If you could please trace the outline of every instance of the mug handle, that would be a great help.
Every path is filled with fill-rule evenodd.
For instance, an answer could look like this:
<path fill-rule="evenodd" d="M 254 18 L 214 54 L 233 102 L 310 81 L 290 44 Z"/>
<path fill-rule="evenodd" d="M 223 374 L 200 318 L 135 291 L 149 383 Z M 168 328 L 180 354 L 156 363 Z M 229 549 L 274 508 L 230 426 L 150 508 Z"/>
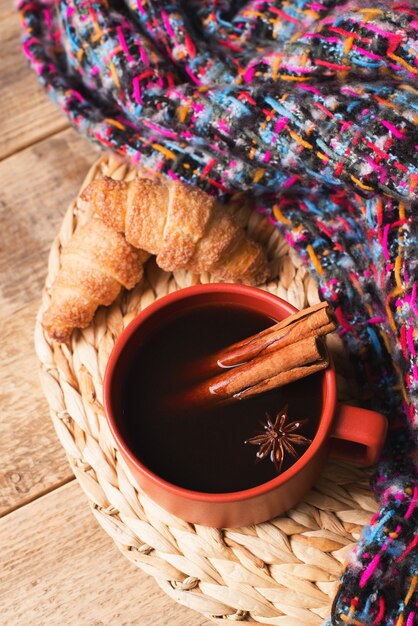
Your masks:
<path fill-rule="evenodd" d="M 387 427 L 387 418 L 379 413 L 365 409 L 343 404 L 337 404 L 334 420 L 334 425 L 330 440 L 330 456 L 335 459 L 365 466 L 372 465 L 377 462 L 386 437 Z"/>

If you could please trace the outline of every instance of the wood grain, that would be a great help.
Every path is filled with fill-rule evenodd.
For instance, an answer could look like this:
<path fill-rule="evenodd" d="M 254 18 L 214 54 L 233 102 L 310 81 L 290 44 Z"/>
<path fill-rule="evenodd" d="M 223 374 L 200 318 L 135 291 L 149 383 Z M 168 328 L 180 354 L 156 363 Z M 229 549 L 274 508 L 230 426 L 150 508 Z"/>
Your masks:
<path fill-rule="evenodd" d="M 1 621 L 4 626 L 55 626 L 59 624 L 75 626 L 208 626 L 209 622 L 199 614 L 175 603 L 159 589 L 155 581 L 133 565 L 119 553 L 113 542 L 97 524 L 78 485 L 73 481 L 0 520 L 0 534 L 3 543 L 0 591 Z"/>
<path fill-rule="evenodd" d="M 0 113 L 1 127 L 0 160 L 52 134 L 69 126 L 68 122 L 58 109 L 49 99 L 40 85 L 34 72 L 29 69 L 28 62 L 22 53 L 20 44 L 21 32 L 17 12 L 6 14 L 0 21 L 0 40 L 2 44 L 2 62 L 0 88 Z"/>
<path fill-rule="evenodd" d="M 0 162 L 0 219 L 2 226 L 0 253 L 0 322 L 2 330 L 0 345 L 0 459 L 0 514 L 16 507 L 70 478 L 71 473 L 50 421 L 48 405 L 43 396 L 38 379 L 38 365 L 33 348 L 33 328 L 46 273 L 48 252 L 68 204 L 75 195 L 96 153 L 90 144 L 71 130 L 66 130 Z"/>
<path fill-rule="evenodd" d="M 0 187 L 0 219 L 2 226 L 2 244 L 0 250 L 0 273 L 2 277 L 2 290 L 0 298 L 0 315 L 5 317 L 11 315 L 21 307 L 34 300 L 39 300 L 45 277 L 48 251 L 69 203 L 76 194 L 83 179 L 97 154 L 94 148 L 74 131 L 69 129 L 40 142 L 5 160 L 0 163 L 0 180 L 3 181 Z"/>
<path fill-rule="evenodd" d="M 13 0 L 0 0 L 0 20 L 1 20 L 10 15 L 17 12 L 16 11 L 15 4 Z"/>
<path fill-rule="evenodd" d="M 0 371 L 0 404 L 1 408 L 0 431 L 0 515 L 4 514 L 52 488 L 72 478 L 72 473 L 49 417 L 49 407 L 41 391 L 38 374 L 38 365 L 33 346 L 33 329 L 35 316 L 39 305 L 37 301 L 22 308 L 12 316 L 0 319 L 2 329 Z"/>

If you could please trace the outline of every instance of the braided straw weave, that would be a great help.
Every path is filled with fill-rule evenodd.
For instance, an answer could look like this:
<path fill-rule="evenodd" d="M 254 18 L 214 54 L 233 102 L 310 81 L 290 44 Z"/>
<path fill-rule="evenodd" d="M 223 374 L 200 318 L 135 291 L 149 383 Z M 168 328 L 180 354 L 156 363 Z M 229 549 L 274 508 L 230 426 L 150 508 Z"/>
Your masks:
<path fill-rule="evenodd" d="M 368 486 L 369 471 L 329 462 L 317 484 L 298 507 L 267 523 L 235 529 L 215 529 L 189 524 L 173 516 L 151 501 L 136 485 L 124 461 L 116 450 L 104 415 L 102 403 L 102 383 L 105 366 L 115 341 L 123 329 L 139 311 L 158 298 L 185 286 L 211 280 L 210 275 L 195 275 L 185 271 L 165 273 L 151 261 L 147 265 L 144 281 L 131 291 L 123 293 L 111 307 L 99 309 L 91 326 L 85 330 L 74 332 L 70 346 L 49 343 L 41 325 L 42 313 L 49 303 L 49 289 L 59 268 L 61 248 L 67 243 L 76 227 L 88 218 L 86 208 L 79 199 L 69 207 L 50 253 L 48 274 L 35 330 L 35 345 L 40 364 L 41 383 L 50 406 L 52 420 L 75 475 L 88 498 L 94 516 L 127 558 L 154 578 L 170 597 L 217 623 L 234 622 L 283 626 L 316 626 L 327 617 L 346 555 L 352 549 L 363 527 L 377 508 Z M 252 237 L 263 244 L 268 254 L 274 279 L 262 287 L 301 308 L 319 301 L 316 284 L 281 235 L 266 219 L 253 212 L 240 199 L 231 203 L 232 208 Z M 83 188 L 95 177 L 107 175 L 117 179 L 130 179 L 138 173 L 112 156 L 105 156 L 93 165 L 83 184 Z M 339 338 L 333 335 L 329 339 L 337 371 L 340 400 L 352 399 L 355 393 Z"/>

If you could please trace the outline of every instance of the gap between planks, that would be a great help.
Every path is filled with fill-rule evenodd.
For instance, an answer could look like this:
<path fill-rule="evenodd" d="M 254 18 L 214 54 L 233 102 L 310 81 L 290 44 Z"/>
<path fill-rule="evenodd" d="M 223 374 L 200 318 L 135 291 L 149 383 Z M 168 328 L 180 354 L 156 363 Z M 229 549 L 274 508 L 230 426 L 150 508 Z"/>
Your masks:
<path fill-rule="evenodd" d="M 16 156 L 28 149 L 35 146 L 40 143 L 49 139 L 72 127 L 66 122 L 64 116 L 61 124 L 57 122 L 55 129 L 49 132 L 46 132 L 43 134 L 40 132 L 37 137 L 33 140 L 26 143 L 22 141 L 19 146 L 15 149 L 6 150 L 5 152 L 0 155 L 0 163 L 8 158 Z"/>
<path fill-rule="evenodd" d="M 1 519 L 23 507 L 34 502 L 39 499 L 47 495 L 53 491 L 76 480 L 74 475 L 70 475 L 59 481 L 36 493 L 32 494 L 25 499 L 23 499 L 4 511 L 0 511 L 0 519 Z"/>
<path fill-rule="evenodd" d="M 210 626 L 208 620 L 200 614 L 174 602 L 157 585 L 155 580 L 127 560 L 117 549 L 113 541 L 98 524 L 91 512 L 86 498 L 76 481 L 72 481 L 0 520 L 1 551 L 0 588 L 1 623 L 5 626 L 55 626 L 59 624 L 93 626 Z"/>
<path fill-rule="evenodd" d="M 2 130 L 2 141 L 0 147 L 0 159 L 3 160 L 69 127 L 69 123 L 66 117 L 61 114 L 58 107 L 50 100 L 46 92 L 39 82 L 34 71 L 30 67 L 21 49 L 22 30 L 19 24 L 18 12 L 2 0 L 0 0 L 0 40 L 2 44 L 2 63 L 0 69 L 0 115 Z"/>

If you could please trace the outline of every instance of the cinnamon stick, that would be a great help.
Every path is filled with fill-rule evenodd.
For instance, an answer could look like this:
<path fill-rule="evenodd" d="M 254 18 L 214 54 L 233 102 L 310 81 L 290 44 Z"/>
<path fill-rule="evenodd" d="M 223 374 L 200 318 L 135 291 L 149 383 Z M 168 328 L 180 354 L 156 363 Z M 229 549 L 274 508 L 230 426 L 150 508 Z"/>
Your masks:
<path fill-rule="evenodd" d="M 229 347 L 217 355 L 217 364 L 221 367 L 230 367 L 247 361 L 259 355 L 268 353 L 287 346 L 310 336 L 322 336 L 335 330 L 336 326 L 334 314 L 326 301 L 300 311 L 290 316 L 259 333 Z"/>
<path fill-rule="evenodd" d="M 318 364 L 322 369 L 328 365 L 328 359 L 322 343 L 317 337 L 307 337 L 283 349 L 265 353 L 247 362 L 240 367 L 232 368 L 211 381 L 209 385 L 210 393 L 221 398 L 226 397 L 244 397 L 245 394 L 249 395 L 250 390 L 261 385 L 264 391 L 293 382 L 298 369 Z M 278 378 L 281 383 L 280 385 L 275 384 Z"/>
<path fill-rule="evenodd" d="M 211 356 L 191 365 L 188 371 L 184 373 L 183 383 L 190 386 L 175 397 L 165 399 L 167 411 L 182 411 L 193 406 L 198 406 L 203 409 L 214 404 L 241 400 L 285 385 L 324 369 L 330 364 L 323 337 L 336 328 L 336 321 L 332 310 L 328 303 L 324 302 L 290 316 L 259 333 L 236 343 Z"/>
<path fill-rule="evenodd" d="M 219 374 L 219 369 L 238 366 L 257 357 L 286 347 L 308 337 L 316 337 L 323 336 L 335 330 L 337 326 L 334 313 L 327 302 L 322 302 L 287 317 L 283 320 L 252 336 L 238 342 L 220 351 L 191 364 L 190 368 L 183 372 L 184 382 L 208 379 Z"/>
<path fill-rule="evenodd" d="M 290 383 L 327 367 L 329 363 L 324 343 L 322 338 L 310 336 L 276 351 L 270 351 L 254 358 L 242 365 L 230 368 L 209 380 L 202 381 L 171 399 L 171 407 L 175 406 L 177 410 L 198 405 L 203 408 L 218 403 L 223 403 L 246 398 Z"/>

